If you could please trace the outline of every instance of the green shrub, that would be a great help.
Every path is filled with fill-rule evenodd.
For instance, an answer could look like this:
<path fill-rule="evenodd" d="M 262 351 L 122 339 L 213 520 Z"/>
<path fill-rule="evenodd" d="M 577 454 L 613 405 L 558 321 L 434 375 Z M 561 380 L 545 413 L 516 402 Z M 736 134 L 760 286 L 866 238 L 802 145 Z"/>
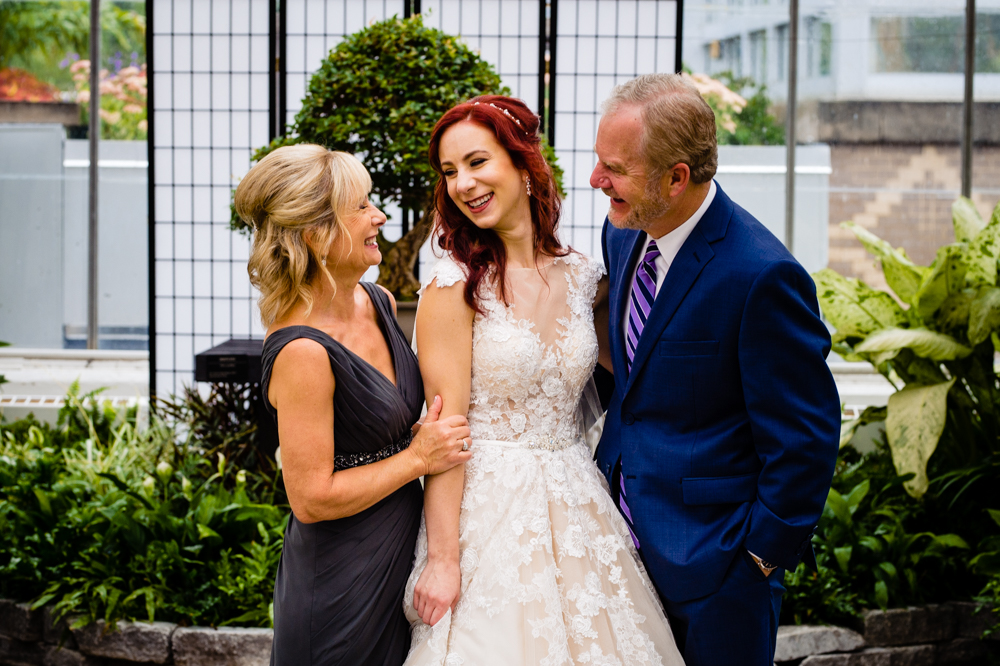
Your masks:
<path fill-rule="evenodd" d="M 254 490 L 261 487 L 245 469 L 234 472 L 223 454 L 209 460 L 201 449 L 154 415 L 148 428 L 137 428 L 135 409 L 115 411 L 93 394 L 80 398 L 72 391 L 54 429 L 29 418 L 0 428 L 0 596 L 41 605 L 53 603 L 59 615 L 80 616 L 80 624 L 102 618 L 111 622 L 121 619 L 168 620 L 185 624 L 218 625 L 233 623 L 268 627 L 274 576 L 280 554 L 287 507 L 269 503 Z M 231 477 L 231 488 L 222 481 Z"/>
<path fill-rule="evenodd" d="M 1000 602 L 1000 513 L 996 491 L 1000 481 L 1000 378 L 994 356 L 1000 347 L 1000 289 L 997 284 L 1000 249 L 1000 205 L 986 223 L 969 200 L 961 198 L 952 207 L 956 242 L 940 248 L 931 267 L 917 266 L 900 250 L 851 222 L 844 223 L 879 261 L 893 295 L 824 269 L 814 274 L 822 311 L 834 328 L 834 350 L 850 361 L 868 361 L 897 389 L 885 407 L 871 407 L 843 427 L 841 463 L 816 535 L 818 573 L 801 567 L 789 577 L 789 616 L 798 621 L 835 621 L 869 608 L 977 598 L 986 601 Z M 874 453 L 859 459 L 846 444 L 860 424 L 884 421 L 885 441 Z"/>
<path fill-rule="evenodd" d="M 428 161 L 428 144 L 432 129 L 442 114 L 459 103 L 482 94 L 511 94 L 492 67 L 457 37 L 423 25 L 420 15 L 405 19 L 393 18 L 373 24 L 349 36 L 332 50 L 312 77 L 302 107 L 286 134 L 252 155 L 255 162 L 279 146 L 301 143 L 313 143 L 359 155 L 373 179 L 372 199 L 379 208 L 394 202 L 418 216 L 409 232 L 398 241 L 390 242 L 380 233 L 377 241 L 383 256 L 378 282 L 401 300 L 415 300 L 419 284 L 413 275 L 417 254 L 431 229 L 429 212 L 436 176 Z M 543 151 L 553 168 L 560 191 L 562 175 L 551 147 L 543 139 Z M 230 223 L 234 230 L 246 231 L 248 226 L 233 212 Z"/>

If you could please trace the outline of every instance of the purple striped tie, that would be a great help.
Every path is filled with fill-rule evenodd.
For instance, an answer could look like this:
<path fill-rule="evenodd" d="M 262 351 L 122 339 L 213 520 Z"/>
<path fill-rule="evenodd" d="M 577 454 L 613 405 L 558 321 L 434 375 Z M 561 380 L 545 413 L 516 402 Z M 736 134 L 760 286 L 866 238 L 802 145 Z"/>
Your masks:
<path fill-rule="evenodd" d="M 653 303 L 656 291 L 656 276 L 655 259 L 661 255 L 655 241 L 651 239 L 644 256 L 637 267 L 630 299 L 630 307 L 626 340 L 628 367 L 630 372 L 638 343 Z"/>
<path fill-rule="evenodd" d="M 628 327 L 626 335 L 627 361 L 630 373 L 638 343 L 651 309 L 656 293 L 656 274 L 655 259 L 661 255 L 654 240 L 650 239 L 646 252 L 636 269 L 635 279 L 631 294 Z M 630 534 L 636 548 L 640 549 L 640 544 L 634 532 L 632 513 L 626 502 L 626 494 L 624 469 L 621 469 L 619 479 L 619 494 L 618 499 L 619 507 L 626 520 Z"/>

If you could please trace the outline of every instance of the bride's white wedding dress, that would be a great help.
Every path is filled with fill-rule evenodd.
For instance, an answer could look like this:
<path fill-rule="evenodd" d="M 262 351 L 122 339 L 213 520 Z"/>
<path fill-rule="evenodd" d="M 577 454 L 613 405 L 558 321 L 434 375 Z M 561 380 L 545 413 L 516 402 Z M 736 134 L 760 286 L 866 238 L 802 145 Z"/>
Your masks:
<path fill-rule="evenodd" d="M 406 665 L 610 665 L 683 664 L 657 596 L 635 550 L 628 531 L 583 438 L 578 406 L 599 355 L 591 308 L 603 267 L 588 257 L 575 253 L 556 259 L 541 269 L 509 269 L 507 280 L 513 299 L 509 307 L 483 288 L 482 309 L 474 319 L 471 397 L 468 418 L 472 434 L 472 458 L 466 465 L 460 520 L 461 596 L 456 608 L 432 627 L 422 623 L 412 607 L 414 586 L 427 561 L 427 535 L 422 523 L 418 539 L 415 566 L 405 589 L 404 607 L 414 633 Z M 440 288 L 465 280 L 461 267 L 446 255 L 434 267 L 431 277 Z"/>

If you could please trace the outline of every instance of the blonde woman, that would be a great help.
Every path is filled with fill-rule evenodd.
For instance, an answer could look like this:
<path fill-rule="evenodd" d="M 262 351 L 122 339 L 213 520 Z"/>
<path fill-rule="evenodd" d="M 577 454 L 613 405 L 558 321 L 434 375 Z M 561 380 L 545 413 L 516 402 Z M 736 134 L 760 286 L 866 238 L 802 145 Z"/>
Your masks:
<path fill-rule="evenodd" d="M 275 586 L 272 666 L 334 665 L 399 665 L 404 661 L 410 643 L 409 626 L 401 608 L 404 586 L 411 567 L 423 504 L 419 476 L 443 472 L 469 459 L 467 420 L 460 415 L 439 419 L 442 401 L 436 396 L 416 437 L 410 429 L 420 416 L 424 395 L 418 364 L 394 318 L 395 301 L 387 291 L 359 279 L 382 259 L 374 239 L 386 216 L 368 201 L 371 177 L 355 157 L 314 145 L 295 145 L 276 149 L 254 166 L 236 189 L 235 204 L 239 215 L 254 227 L 253 248 L 248 267 L 251 281 L 260 291 L 260 312 L 268 333 L 264 342 L 262 390 L 266 406 L 277 419 L 285 485 L 292 510 Z"/>

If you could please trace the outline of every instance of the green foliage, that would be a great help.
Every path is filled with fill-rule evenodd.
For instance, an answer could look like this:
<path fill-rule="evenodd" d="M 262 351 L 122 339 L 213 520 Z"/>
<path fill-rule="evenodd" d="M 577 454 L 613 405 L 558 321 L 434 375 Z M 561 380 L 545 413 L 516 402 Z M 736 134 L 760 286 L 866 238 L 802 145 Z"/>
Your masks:
<path fill-rule="evenodd" d="M 886 447 L 880 446 L 875 452 L 861 457 L 850 447 L 842 448 L 834 485 L 831 489 L 813 541 L 818 571 L 812 571 L 802 564 L 786 578 L 787 593 L 782 610 L 786 622 L 853 624 L 865 609 L 896 607 L 971 597 L 975 590 L 968 589 L 969 576 L 965 566 L 971 549 L 965 539 L 954 533 L 941 534 L 921 527 L 936 522 L 927 515 L 935 509 L 913 503 L 902 487 L 907 477 L 897 476 Z"/>
<path fill-rule="evenodd" d="M 69 53 L 84 54 L 89 50 L 89 19 L 90 3 L 82 0 L 0 0 L 0 67 L 20 67 L 64 89 L 71 89 L 70 73 L 58 63 Z M 106 2 L 101 6 L 102 54 L 106 57 L 117 52 L 128 54 L 137 53 L 145 59 L 145 10 L 142 2 Z"/>
<path fill-rule="evenodd" d="M 816 536 L 818 573 L 801 566 L 788 577 L 787 618 L 800 622 L 845 622 L 865 609 L 963 599 L 1000 601 L 1000 511 L 996 507 L 996 488 L 1000 480 L 1000 381 L 994 359 L 1000 344 L 1000 289 L 996 289 L 1000 238 L 1000 205 L 986 223 L 969 200 L 961 199 L 952 207 L 956 242 L 941 248 L 930 267 L 915 265 L 901 248 L 895 248 L 854 223 L 843 223 L 879 261 L 894 296 L 827 269 L 814 273 L 821 309 L 834 328 L 834 350 L 850 361 L 868 361 L 898 389 L 885 407 L 871 407 L 842 428 L 840 463 Z M 863 457 L 846 445 L 859 425 L 884 421 L 886 439 L 874 452 Z"/>
<path fill-rule="evenodd" d="M 281 146 L 302 143 L 313 143 L 359 155 L 373 179 L 372 201 L 380 207 L 393 202 L 419 216 L 406 236 L 394 243 L 379 235 L 378 243 L 383 255 L 379 283 L 401 300 L 414 300 L 419 284 L 411 273 L 418 251 L 430 230 L 429 210 L 437 177 L 427 158 L 429 137 L 436 122 L 448 109 L 472 97 L 485 94 L 511 94 L 492 67 L 459 38 L 423 25 L 420 15 L 406 19 L 392 18 L 372 24 L 344 39 L 330 52 L 310 81 L 307 95 L 287 134 L 254 153 L 254 162 Z M 543 151 L 552 168 L 561 193 L 562 174 L 551 147 L 543 139 Z M 233 213 L 230 226 L 236 231 L 249 232 L 248 226 Z"/>
<path fill-rule="evenodd" d="M 771 102 L 764 84 L 757 85 L 751 77 L 737 77 L 727 71 L 717 75 L 718 80 L 731 90 L 743 92 L 747 104 L 735 117 L 735 129 L 731 131 L 721 126 L 718 127 L 717 138 L 719 145 L 785 145 L 785 129 L 770 111 Z"/>
<path fill-rule="evenodd" d="M 895 297 L 826 269 L 814 274 L 823 313 L 836 329 L 833 349 L 849 360 L 866 360 L 901 390 L 888 401 L 887 436 L 898 473 L 916 475 L 906 488 L 916 498 L 923 496 L 933 476 L 1000 457 L 998 410 L 1000 406 L 1000 381 L 994 367 L 995 339 L 1000 327 L 1000 292 L 997 288 L 997 258 L 1000 254 L 1000 205 L 988 223 L 982 221 L 970 201 L 960 199 L 953 207 L 953 220 L 957 241 L 940 249 L 931 267 L 916 266 L 902 249 L 896 249 L 854 223 L 844 223 L 879 261 Z M 976 483 L 979 493 L 985 492 L 987 483 Z"/>
<path fill-rule="evenodd" d="M 79 398 L 73 389 L 54 429 L 29 418 L 0 428 L 0 596 L 41 605 L 53 603 L 59 615 L 80 615 L 82 624 L 97 619 L 169 620 L 189 624 L 218 625 L 230 623 L 269 626 L 274 574 L 280 554 L 287 507 L 272 504 L 258 492 L 253 473 L 237 469 L 221 454 L 212 458 L 173 427 L 153 416 L 149 428 L 137 428 L 135 410 L 113 410 L 93 393 Z"/>
<path fill-rule="evenodd" d="M 509 94 L 492 67 L 456 37 L 423 25 L 421 16 L 405 19 L 392 18 L 372 24 L 341 41 L 324 60 L 311 79 L 303 105 L 289 129 L 289 133 L 253 154 L 256 162 L 278 146 L 306 142 L 360 155 L 373 178 L 373 202 L 380 208 L 390 201 L 410 210 L 421 211 L 427 209 L 436 175 L 427 160 L 428 139 L 438 118 L 452 106 L 480 94 Z"/>

